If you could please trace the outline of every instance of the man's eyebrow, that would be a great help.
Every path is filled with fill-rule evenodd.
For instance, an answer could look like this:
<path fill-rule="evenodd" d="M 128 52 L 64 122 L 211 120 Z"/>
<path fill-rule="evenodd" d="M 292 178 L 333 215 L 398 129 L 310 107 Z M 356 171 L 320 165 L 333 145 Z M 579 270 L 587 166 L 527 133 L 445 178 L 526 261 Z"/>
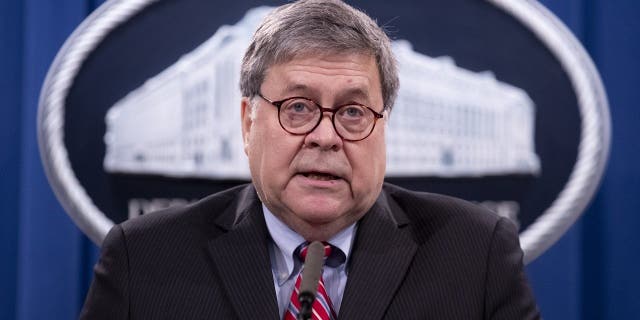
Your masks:
<path fill-rule="evenodd" d="M 344 90 L 340 90 L 336 95 L 335 98 L 337 101 L 336 103 L 352 102 L 365 103 L 371 103 L 370 98 L 368 92 L 365 88 L 361 87 L 353 87 Z M 319 94 L 318 90 L 305 84 L 297 83 L 293 83 L 286 86 L 283 90 L 282 94 L 289 96 L 292 95 L 300 95 L 304 96 L 308 98 L 316 98 Z"/>
<path fill-rule="evenodd" d="M 299 92 L 306 92 L 313 91 L 311 88 L 304 84 L 296 83 L 292 84 L 289 84 L 285 87 L 283 91 L 284 93 Z"/>
<path fill-rule="evenodd" d="M 359 97 L 368 98 L 368 93 L 364 88 L 358 87 L 353 87 L 355 88 L 350 88 L 343 91 L 338 91 L 338 96 L 351 97 Z M 298 92 L 302 91 L 306 92 L 310 92 L 317 91 L 312 88 L 304 84 L 296 83 L 298 84 L 290 84 L 285 87 L 283 91 L 286 92 Z"/>
<path fill-rule="evenodd" d="M 352 98 L 356 98 L 369 100 L 369 95 L 365 89 L 358 87 L 354 87 L 356 88 L 351 88 L 344 91 L 339 92 L 338 97 L 343 97 L 347 99 Z"/>

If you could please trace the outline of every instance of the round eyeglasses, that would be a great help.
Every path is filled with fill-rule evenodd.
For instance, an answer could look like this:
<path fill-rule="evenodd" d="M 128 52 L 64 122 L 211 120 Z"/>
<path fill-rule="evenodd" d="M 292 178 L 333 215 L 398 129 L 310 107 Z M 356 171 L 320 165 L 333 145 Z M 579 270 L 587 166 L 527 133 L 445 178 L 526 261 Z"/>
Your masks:
<path fill-rule="evenodd" d="M 379 113 L 368 107 L 363 105 L 352 103 L 340 106 L 334 109 L 328 108 L 324 108 L 314 101 L 303 97 L 292 97 L 277 101 L 271 101 L 258 92 L 258 96 L 273 105 L 278 109 L 278 116 L 281 127 L 290 134 L 299 135 L 304 135 L 310 133 L 321 123 L 324 111 L 332 113 L 331 121 L 336 132 L 343 140 L 350 141 L 359 141 L 365 139 L 373 132 L 377 120 L 383 118 L 383 114 Z"/>

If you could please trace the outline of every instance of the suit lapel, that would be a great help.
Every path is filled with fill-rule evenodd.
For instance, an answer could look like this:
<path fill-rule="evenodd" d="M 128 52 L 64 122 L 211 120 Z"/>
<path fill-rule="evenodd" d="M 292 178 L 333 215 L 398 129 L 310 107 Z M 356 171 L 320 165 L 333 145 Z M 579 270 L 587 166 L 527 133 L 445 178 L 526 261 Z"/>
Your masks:
<path fill-rule="evenodd" d="M 399 207 L 392 205 L 392 211 L 384 191 L 377 202 L 359 223 L 355 241 L 349 263 L 348 279 L 340 309 L 339 319 L 381 319 L 402 281 L 417 249 L 417 245 L 413 239 L 409 230 L 408 221 Z"/>
<path fill-rule="evenodd" d="M 260 204 L 253 189 L 249 187 L 244 190 L 238 203 L 241 204 L 237 210 L 223 214 L 217 222 L 218 226 L 229 231 L 222 235 L 209 241 L 209 251 L 234 308 L 241 319 L 278 319 L 278 311 L 268 249 L 268 243 L 269 239 Z"/>

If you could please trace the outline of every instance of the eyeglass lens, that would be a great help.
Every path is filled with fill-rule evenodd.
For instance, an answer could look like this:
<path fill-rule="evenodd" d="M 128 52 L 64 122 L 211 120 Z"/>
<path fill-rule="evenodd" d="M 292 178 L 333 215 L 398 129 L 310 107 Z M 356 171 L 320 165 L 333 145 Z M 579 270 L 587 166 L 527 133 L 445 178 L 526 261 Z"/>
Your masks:
<path fill-rule="evenodd" d="M 313 130 L 320 123 L 323 111 L 329 111 L 328 109 L 324 109 L 312 101 L 304 98 L 292 98 L 282 102 L 279 109 L 279 120 L 284 129 L 293 134 L 305 134 Z M 375 121 L 375 116 L 371 110 L 364 106 L 355 104 L 351 105 L 344 105 L 333 111 L 332 122 L 338 134 L 345 139 L 352 140 L 359 140 L 364 138 L 370 134 Z"/>

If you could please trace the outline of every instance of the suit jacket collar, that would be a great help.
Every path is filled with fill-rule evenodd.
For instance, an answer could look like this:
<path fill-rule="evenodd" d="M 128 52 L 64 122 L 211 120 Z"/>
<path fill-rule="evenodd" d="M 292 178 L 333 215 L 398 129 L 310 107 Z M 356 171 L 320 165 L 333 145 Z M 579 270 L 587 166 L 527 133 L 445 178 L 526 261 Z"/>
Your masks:
<path fill-rule="evenodd" d="M 221 280 L 232 304 L 239 317 L 243 319 L 278 319 L 278 310 L 268 251 L 269 238 L 261 208 L 261 204 L 252 186 L 247 186 L 240 193 L 235 206 L 231 206 L 215 220 L 215 224 L 221 229 L 233 232 L 227 232 L 209 241 L 209 251 L 213 258 L 213 262 L 217 269 Z"/>
<path fill-rule="evenodd" d="M 339 317 L 341 319 L 381 319 L 402 281 L 410 265 L 418 246 L 410 230 L 409 220 L 399 206 L 383 191 L 375 204 L 359 223 L 349 268 L 349 275 L 342 302 Z"/>
<path fill-rule="evenodd" d="M 374 205 L 359 222 L 351 257 L 349 263 L 349 275 L 338 318 L 345 319 L 381 319 L 400 285 L 418 247 L 410 230 L 409 220 L 394 200 L 383 190 Z M 240 318 L 278 319 L 278 310 L 268 250 L 269 238 L 260 202 L 253 186 L 249 185 L 242 190 L 236 200 L 236 205 L 231 206 L 214 221 L 216 225 L 227 232 L 209 241 L 209 250 L 233 306 Z"/>

